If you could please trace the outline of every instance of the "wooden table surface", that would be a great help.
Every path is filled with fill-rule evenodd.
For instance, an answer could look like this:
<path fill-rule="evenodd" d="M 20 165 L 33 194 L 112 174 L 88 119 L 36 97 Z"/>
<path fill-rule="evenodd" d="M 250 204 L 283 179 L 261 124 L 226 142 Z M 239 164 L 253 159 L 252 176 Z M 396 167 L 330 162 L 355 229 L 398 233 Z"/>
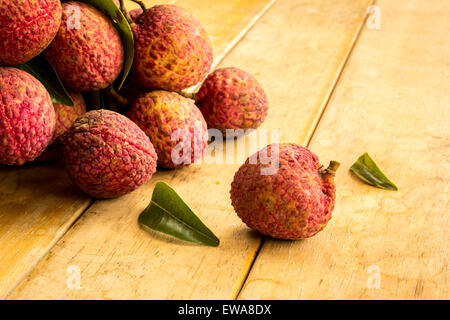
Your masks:
<path fill-rule="evenodd" d="M 450 106 L 450 2 L 446 0 L 180 0 L 175 1 L 145 1 L 148 5 L 156 3 L 175 3 L 191 11 L 209 32 L 215 51 L 215 66 L 235 66 L 253 73 L 266 90 L 271 108 L 262 129 L 278 130 L 281 142 L 295 142 L 309 147 L 325 163 L 332 159 L 342 162 L 337 177 L 337 200 L 333 218 L 324 231 L 310 239 L 293 242 L 263 238 L 246 227 L 235 214 L 229 199 L 230 182 L 239 165 L 203 164 L 177 170 L 158 172 L 148 184 L 125 196 L 112 200 L 93 200 L 74 187 L 61 167 L 29 165 L 19 168 L 0 166 L 0 299 L 362 299 L 449 299 L 449 259 Z M 149 202 L 155 183 L 160 180 L 168 182 L 188 203 L 221 240 L 219 248 L 197 246 L 141 229 L 136 219 Z M 347 169 L 366 150 L 399 188 L 397 192 L 376 189 L 357 180 Z"/>

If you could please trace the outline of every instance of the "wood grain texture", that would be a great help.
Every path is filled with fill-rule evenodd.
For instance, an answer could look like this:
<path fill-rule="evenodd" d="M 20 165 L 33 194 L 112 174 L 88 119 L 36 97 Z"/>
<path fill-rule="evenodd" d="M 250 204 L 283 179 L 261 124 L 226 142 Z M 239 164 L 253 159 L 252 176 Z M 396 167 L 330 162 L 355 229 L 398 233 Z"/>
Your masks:
<path fill-rule="evenodd" d="M 214 49 L 214 65 L 217 65 L 230 50 L 235 46 L 254 24 L 272 5 L 277 0 L 248 0 L 244 1 L 240 0 L 217 1 L 205 0 L 172 0 L 166 1 L 144 0 L 143 2 L 149 7 L 162 3 L 178 5 L 186 9 L 195 17 L 200 20 L 208 33 Z M 125 2 L 127 8 L 134 9 L 139 7 L 137 4 L 129 0 Z"/>
<path fill-rule="evenodd" d="M 234 213 L 229 200 L 230 183 L 238 165 L 201 164 L 174 171 L 160 171 L 149 184 L 120 199 L 96 202 L 17 289 L 9 298 L 14 299 L 23 298 L 27 299 L 42 298 L 111 299 L 139 298 L 154 299 L 191 299 L 235 298 L 247 274 L 260 243 L 260 237 L 243 225 Z M 243 68 L 254 74 L 266 90 L 272 107 L 264 128 L 280 130 L 282 139 L 306 141 L 340 72 L 365 16 L 368 0 L 354 1 L 341 0 L 335 1 L 316 0 L 291 1 L 285 0 L 276 2 L 225 59 L 221 65 L 231 65 Z M 221 240 L 220 248 L 210 248 L 187 244 L 158 234 L 140 229 L 137 224 L 137 217 L 150 201 L 154 183 L 159 180 L 164 180 L 176 190 Z M 71 281 L 66 269 L 72 265 L 80 268 L 81 289 L 77 290 L 68 289 L 67 281 Z"/>
<path fill-rule="evenodd" d="M 381 0 L 376 2 L 381 10 L 381 30 L 364 29 L 362 33 L 310 144 L 310 149 L 318 154 L 324 164 L 333 159 L 341 161 L 341 169 L 337 175 L 337 201 L 334 216 L 325 230 L 313 238 L 296 242 L 266 240 L 240 296 L 243 299 L 449 299 L 449 233 L 450 131 L 449 127 L 450 83 L 450 43 L 447 38 L 450 27 L 450 3 L 446 1 L 395 0 Z M 368 151 L 382 169 L 400 187 L 398 192 L 386 191 L 365 185 L 347 170 L 361 154 Z M 380 281 L 377 289 L 377 273 Z"/>
<path fill-rule="evenodd" d="M 73 186 L 62 168 L 56 168 L 36 166 L 28 166 L 24 168 L 0 168 L 0 180 L 2 184 L 0 188 L 0 299 L 6 296 L 29 272 L 48 251 L 61 237 L 88 206 L 91 201 L 88 196 L 82 194 Z M 213 5 L 205 1 L 185 1 L 179 0 L 178 4 L 193 12 L 214 39 L 213 44 L 216 55 L 222 55 L 229 45 L 242 37 L 242 29 L 254 22 L 254 18 L 266 10 L 272 0 L 257 0 L 248 2 L 239 7 L 239 1 L 215 1 Z M 216 22 L 211 19 L 210 10 L 219 7 L 223 14 L 228 14 L 234 18 L 221 21 L 221 26 L 228 29 L 228 33 L 224 35 L 215 32 L 223 32 L 215 26 Z M 158 3 L 174 3 L 178 1 L 160 1 L 146 0 L 148 7 Z M 129 0 L 126 5 L 132 5 Z"/>
<path fill-rule="evenodd" d="M 17 285 L 70 226 L 75 220 L 88 206 L 90 202 L 89 198 L 80 192 L 70 181 L 63 168 L 58 167 L 26 165 L 22 168 L 1 166 L 0 173 L 0 299 L 4 298 L 9 290 Z"/>

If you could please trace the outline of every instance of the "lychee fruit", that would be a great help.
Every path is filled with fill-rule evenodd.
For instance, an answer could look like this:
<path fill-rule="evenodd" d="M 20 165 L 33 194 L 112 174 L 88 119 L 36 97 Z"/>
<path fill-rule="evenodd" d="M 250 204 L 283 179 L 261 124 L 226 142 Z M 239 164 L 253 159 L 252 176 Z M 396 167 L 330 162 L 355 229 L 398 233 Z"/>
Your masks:
<path fill-rule="evenodd" d="M 77 92 L 94 91 L 106 88 L 118 77 L 122 69 L 124 61 L 124 51 L 119 33 L 107 16 L 92 6 L 81 2 L 70 1 L 62 4 L 63 12 L 61 26 L 54 40 L 45 52 L 47 58 L 54 67 L 67 88 Z"/>
<path fill-rule="evenodd" d="M 20 1 L 14 0 L 4 0 L 0 2 L 0 41 L 1 45 L 0 54 L 0 65 L 16 65 L 24 63 L 30 60 L 42 52 L 48 46 L 55 36 L 60 25 L 61 19 L 61 4 L 59 0 L 24 0 Z"/>
<path fill-rule="evenodd" d="M 142 13 L 131 26 L 135 37 L 135 49 L 134 72 L 140 82 L 150 89 L 160 89 L 177 92 L 194 85 L 201 81 L 210 70 L 213 59 L 212 47 L 206 32 L 199 22 L 189 13 L 182 8 L 175 5 L 156 5 Z"/>
<path fill-rule="evenodd" d="M 127 115 L 148 135 L 154 146 L 158 155 L 158 166 L 165 168 L 175 168 L 193 163 L 201 159 L 204 151 L 207 145 L 208 137 L 206 123 L 201 113 L 192 100 L 184 97 L 176 93 L 164 91 L 153 91 L 140 96 L 132 105 Z"/>
<path fill-rule="evenodd" d="M 195 97 L 196 103 L 202 112 L 209 127 L 218 129 L 225 133 L 227 129 L 241 129 L 245 130 L 258 128 L 266 118 L 268 111 L 268 103 L 266 95 L 263 89 L 256 79 L 250 74 L 237 68 L 222 68 L 216 70 L 207 77 Z"/>
<path fill-rule="evenodd" d="M 129 11 L 129 15 L 131 19 L 133 22 L 137 20 L 142 13 L 144 12 L 143 9 L 139 8 L 138 9 L 134 9 Z"/>
<path fill-rule="evenodd" d="M 69 93 L 74 103 L 73 107 L 61 104 L 54 104 L 55 113 L 56 115 L 56 123 L 54 132 L 52 140 L 50 144 L 40 156 L 35 161 L 41 162 L 45 162 L 54 161 L 62 158 L 62 146 L 59 139 L 64 133 L 70 129 L 74 121 L 80 116 L 86 113 L 86 106 L 82 96 L 80 93 Z"/>
<path fill-rule="evenodd" d="M 29 74 L 19 69 L 8 67 L 0 67 L 0 163 L 11 165 L 20 165 L 33 160 L 41 154 L 47 146 L 52 138 L 55 126 L 55 114 L 51 99 L 49 94 L 43 85 L 35 78 Z"/>
<path fill-rule="evenodd" d="M 77 119 L 69 130 L 62 137 L 64 152 L 64 160 L 67 171 L 73 182 L 86 193 L 97 198 L 114 198 L 130 192 L 149 181 L 156 169 L 157 155 L 150 140 L 138 126 L 126 117 L 116 112 L 101 109 L 88 112 Z"/>
<path fill-rule="evenodd" d="M 251 228 L 263 234 L 276 238 L 294 240 L 311 237 L 320 231 L 324 229 L 331 217 L 335 201 L 335 190 L 334 175 L 339 166 L 338 162 L 332 161 L 327 169 L 322 167 L 317 156 L 305 148 L 294 144 L 273 144 L 266 147 L 248 159 L 236 173 L 231 186 L 231 196 L 232 204 L 238 216 Z M 266 170 L 277 167 L 277 170 Z"/>

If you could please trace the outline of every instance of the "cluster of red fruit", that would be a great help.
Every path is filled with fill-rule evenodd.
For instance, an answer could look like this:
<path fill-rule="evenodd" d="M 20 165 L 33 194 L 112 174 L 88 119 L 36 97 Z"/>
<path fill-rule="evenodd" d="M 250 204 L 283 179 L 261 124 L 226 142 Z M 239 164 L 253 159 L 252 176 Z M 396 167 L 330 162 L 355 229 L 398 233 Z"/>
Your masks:
<path fill-rule="evenodd" d="M 134 59 L 132 71 L 121 91 L 115 92 L 113 84 L 124 68 L 125 53 L 121 37 L 110 18 L 101 11 L 85 2 L 50 0 L 2 0 L 0 4 L 0 147 L 0 164 L 20 165 L 37 159 L 43 161 L 63 159 L 69 176 L 85 192 L 97 198 L 112 198 L 131 192 L 151 178 L 157 167 L 174 168 L 198 161 L 206 148 L 208 139 L 207 128 L 215 128 L 223 132 L 229 129 L 256 129 L 267 116 L 268 104 L 264 91 L 252 75 L 238 68 L 221 68 L 209 74 L 213 60 L 213 50 L 206 31 L 186 10 L 174 5 L 160 5 L 147 9 L 138 1 L 142 8 L 129 13 L 115 0 L 117 12 L 120 6 L 131 27 L 134 40 Z M 248 225 L 264 234 L 287 239 L 297 239 L 311 236 L 323 229 L 330 218 L 334 205 L 335 191 L 333 177 L 337 164 L 333 164 L 329 169 L 323 169 L 316 156 L 300 146 L 286 144 L 269 146 L 261 151 L 265 153 L 279 152 L 279 170 L 271 175 L 261 175 L 262 164 L 255 165 L 247 161 L 236 174 L 231 191 L 232 203 L 238 214 Z M 52 104 L 52 99 L 43 85 L 31 75 L 14 66 L 25 63 L 42 53 L 51 64 L 69 93 L 75 106 Z M 120 113 L 92 106 L 93 110 L 86 113 L 86 106 L 81 93 L 98 91 L 110 87 L 112 95 L 117 97 L 127 109 Z M 181 91 L 202 82 L 200 89 L 190 100 Z M 175 131 L 179 133 L 176 139 L 172 136 Z M 174 151 L 179 161 L 174 162 Z"/>
<path fill-rule="evenodd" d="M 120 93 L 126 100 L 128 105 L 119 113 L 108 110 L 93 110 L 88 112 L 81 93 L 96 91 L 111 87 L 124 68 L 125 53 L 121 37 L 110 18 L 97 8 L 85 2 L 49 0 L 19 1 L 3 0 L 0 9 L 0 38 L 2 45 L 0 52 L 0 164 L 21 165 L 26 162 L 63 159 L 69 175 L 80 188 L 94 197 L 107 198 L 120 196 L 131 191 L 149 180 L 155 171 L 156 166 L 174 168 L 198 161 L 207 145 L 207 127 L 222 130 L 256 128 L 262 123 L 267 113 L 268 105 L 265 93 L 254 77 L 244 71 L 234 68 L 219 69 L 209 75 L 213 60 L 213 51 L 207 33 L 198 21 L 184 9 L 174 5 L 162 5 L 125 12 L 133 33 L 135 52 L 132 71 Z M 25 63 L 42 53 L 52 65 L 74 102 L 74 106 L 53 105 L 50 95 L 41 83 L 31 75 L 13 66 Z M 203 85 L 193 100 L 181 95 L 181 91 L 203 81 Z M 179 154 L 182 161 L 174 163 L 172 153 L 176 145 L 181 145 L 181 150 L 189 150 L 189 154 Z M 177 141 L 172 140 L 172 133 L 177 130 L 181 132 Z M 119 11 L 119 2 L 114 0 Z M 94 109 L 99 106 L 87 106 Z"/>

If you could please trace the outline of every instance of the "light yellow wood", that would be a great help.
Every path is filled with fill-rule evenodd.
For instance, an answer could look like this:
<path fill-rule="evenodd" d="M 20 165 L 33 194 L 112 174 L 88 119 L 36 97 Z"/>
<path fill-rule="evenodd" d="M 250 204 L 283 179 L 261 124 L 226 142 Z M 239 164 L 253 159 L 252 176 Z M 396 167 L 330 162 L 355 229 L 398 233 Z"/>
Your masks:
<path fill-rule="evenodd" d="M 324 164 L 331 159 L 340 160 L 342 166 L 337 175 L 337 202 L 333 218 L 325 230 L 313 238 L 296 242 L 266 240 L 240 296 L 244 299 L 449 299 L 449 233 L 450 131 L 449 127 L 450 83 L 450 44 L 448 36 L 450 28 L 450 3 L 446 1 L 396 0 L 378 0 L 377 4 L 381 11 L 381 30 L 364 29 L 310 144 L 310 149 L 318 154 Z M 348 170 L 355 160 L 366 150 L 399 188 L 398 192 L 386 191 L 367 186 L 354 177 Z M 377 272 L 381 284 L 377 290 Z"/>
<path fill-rule="evenodd" d="M 10 299 L 57 298 L 96 299 L 125 298 L 168 299 L 191 298 L 205 299 L 220 298 L 235 298 L 247 274 L 260 243 L 260 236 L 246 228 L 234 214 L 229 198 L 230 183 L 238 165 L 213 165 L 201 164 L 174 171 L 160 171 L 149 184 L 120 199 L 96 202 L 17 289 L 10 295 Z M 284 0 L 275 2 L 273 6 L 225 59 L 222 64 L 244 68 L 256 76 L 266 90 L 271 104 L 271 110 L 264 128 L 280 130 L 282 139 L 306 141 L 338 76 L 362 24 L 369 1 Z M 199 216 L 222 240 L 219 248 L 202 247 L 181 242 L 153 232 L 144 231 L 138 227 L 137 217 L 150 201 L 154 183 L 159 180 L 165 180 L 185 199 Z M 74 274 L 67 271 L 80 269 L 80 290 L 70 289 Z"/>
<path fill-rule="evenodd" d="M 57 167 L 28 165 L 21 168 L 9 168 L 5 166 L 0 166 L 0 299 L 4 297 L 9 290 L 18 284 L 62 235 L 82 212 L 88 207 L 90 200 L 75 187 L 69 180 L 63 168 Z"/>
<path fill-rule="evenodd" d="M 15 287 L 60 238 L 87 207 L 90 203 L 90 199 L 76 190 L 64 173 L 64 169 L 36 166 L 21 168 L 0 167 L 0 180 L 2 184 L 0 188 L 0 299 L 6 296 L 10 290 Z M 254 22 L 254 18 L 266 10 L 272 0 L 256 0 L 241 6 L 239 12 L 235 12 L 239 1 L 220 0 L 212 4 L 205 1 L 178 1 L 178 4 L 192 11 L 210 33 L 216 55 L 223 55 L 229 44 L 234 42 L 242 36 L 242 29 Z M 228 29 L 228 34 L 222 35 L 214 32 L 223 32 L 215 27 L 216 21 L 211 20 L 210 13 L 216 7 L 221 9 L 224 15 L 228 13 L 234 18 L 230 20 L 225 20 L 221 22 L 222 27 Z M 173 3 L 177 1 L 144 1 L 149 6 L 159 3 Z"/>
<path fill-rule="evenodd" d="M 165 3 L 175 4 L 189 10 L 192 15 L 197 18 L 201 17 L 202 24 L 206 29 L 210 37 L 214 50 L 215 64 L 219 63 L 226 53 L 230 51 L 248 31 L 251 26 L 266 12 L 276 0 L 248 0 L 244 1 L 240 0 L 218 1 L 204 0 L 182 0 L 162 1 L 148 0 L 143 2 L 149 7 L 156 4 Z M 140 7 L 129 0 L 125 3 L 131 10 Z M 209 8 L 206 12 L 204 8 Z"/>

